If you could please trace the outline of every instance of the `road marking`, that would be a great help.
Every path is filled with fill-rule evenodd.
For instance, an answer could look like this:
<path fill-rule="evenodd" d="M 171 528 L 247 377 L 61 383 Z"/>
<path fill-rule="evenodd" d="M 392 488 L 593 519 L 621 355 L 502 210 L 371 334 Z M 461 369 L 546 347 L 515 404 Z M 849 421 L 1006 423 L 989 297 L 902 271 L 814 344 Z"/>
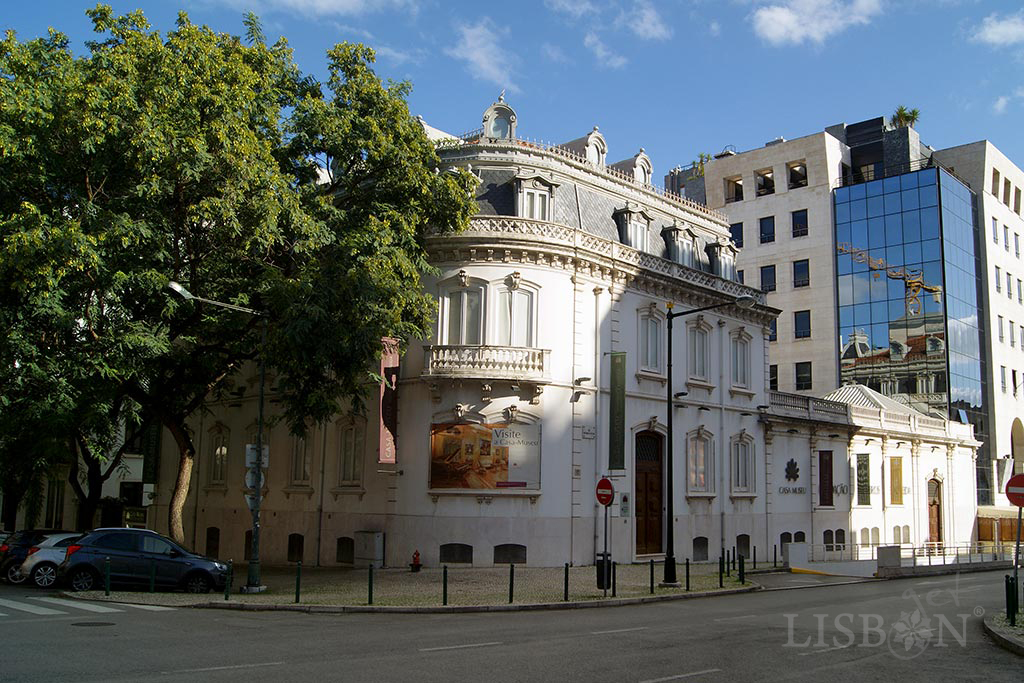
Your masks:
<path fill-rule="evenodd" d="M 721 618 L 717 618 L 713 620 L 716 622 L 736 620 L 749 619 L 756 618 L 757 615 L 742 615 L 744 616 L 740 616 Z"/>
<path fill-rule="evenodd" d="M 655 679 L 650 679 L 640 682 L 643 683 L 660 683 L 694 677 L 721 671 L 721 669 L 714 668 L 705 670 L 687 673 Z"/>
<path fill-rule="evenodd" d="M 419 652 L 426 652 L 450 650 L 483 647 L 503 644 L 499 641 L 495 641 L 493 642 L 477 643 L 460 645 L 425 648 L 420 648 Z"/>
<path fill-rule="evenodd" d="M 6 607 L 12 609 L 39 615 L 65 615 L 67 612 L 60 611 L 25 603 L 20 603 L 8 600 L 0 599 L 0 606 Z"/>
<path fill-rule="evenodd" d="M 805 656 L 818 654 L 830 652 L 843 649 L 850 647 L 849 645 L 845 645 L 841 646 L 837 646 L 829 648 L 817 649 L 811 651 L 805 652 L 797 653 L 798 656 Z"/>
<path fill-rule="evenodd" d="M 207 672 L 262 667 L 284 665 L 286 662 L 280 661 L 278 662 L 257 663 L 223 666 L 166 671 L 161 672 L 162 675 L 170 675 L 184 673 L 190 673 Z"/>
<path fill-rule="evenodd" d="M 30 598 L 39 601 L 80 610 L 97 613 L 118 613 L 123 611 L 121 610 L 97 605 L 80 601 L 76 601 L 49 597 Z"/>
<path fill-rule="evenodd" d="M 163 606 L 123 603 L 111 603 L 119 606 L 150 611 L 173 611 L 177 608 Z"/>
<path fill-rule="evenodd" d="M 945 582 L 937 581 L 925 581 L 921 582 L 917 583 L 918 586 L 933 585 L 939 584 Z"/>
<path fill-rule="evenodd" d="M 599 631 L 591 632 L 592 635 L 597 635 L 610 634 L 630 632 L 639 631 L 648 629 L 648 627 L 636 627 L 632 628 L 626 628 L 620 629 Z"/>

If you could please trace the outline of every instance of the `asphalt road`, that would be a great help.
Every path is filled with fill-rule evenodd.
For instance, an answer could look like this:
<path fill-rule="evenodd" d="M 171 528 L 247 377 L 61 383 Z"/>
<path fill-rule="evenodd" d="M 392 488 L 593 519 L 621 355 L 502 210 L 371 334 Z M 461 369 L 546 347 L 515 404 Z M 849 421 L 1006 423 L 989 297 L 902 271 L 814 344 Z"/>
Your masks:
<path fill-rule="evenodd" d="M 103 604 L 114 612 L 90 612 L 62 603 L 40 601 L 53 594 L 0 585 L 0 637 L 2 641 L 1 681 L 303 681 L 624 681 L 638 683 L 740 681 L 1022 681 L 1024 660 L 991 644 L 981 628 L 981 615 L 1002 608 L 1002 573 L 991 572 L 945 577 L 772 590 L 750 594 L 602 609 L 478 614 L 373 614 L 315 615 L 281 612 L 253 613 L 184 609 L 153 611 Z M 12 607 L 29 604 L 57 614 L 26 612 Z"/>

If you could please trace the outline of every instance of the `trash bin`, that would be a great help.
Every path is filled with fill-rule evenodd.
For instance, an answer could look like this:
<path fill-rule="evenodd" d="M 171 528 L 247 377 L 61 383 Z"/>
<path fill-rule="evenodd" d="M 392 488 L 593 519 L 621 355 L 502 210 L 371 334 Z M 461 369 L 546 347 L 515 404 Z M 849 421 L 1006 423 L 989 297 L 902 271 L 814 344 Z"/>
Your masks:
<path fill-rule="evenodd" d="M 596 570 L 596 576 L 597 588 L 603 590 L 611 588 L 611 553 L 597 553 L 595 562 Z"/>

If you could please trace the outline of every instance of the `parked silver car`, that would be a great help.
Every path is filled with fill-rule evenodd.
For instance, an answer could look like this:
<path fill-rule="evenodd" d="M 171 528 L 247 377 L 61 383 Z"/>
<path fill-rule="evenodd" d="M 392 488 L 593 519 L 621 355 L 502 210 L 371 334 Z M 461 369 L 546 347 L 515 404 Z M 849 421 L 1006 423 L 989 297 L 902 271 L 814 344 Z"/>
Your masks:
<path fill-rule="evenodd" d="M 29 549 L 29 554 L 18 570 L 23 580 L 30 577 L 35 585 L 41 588 L 49 588 L 55 585 L 58 565 L 64 561 L 66 553 L 66 547 L 83 536 L 83 533 L 58 533 L 50 536 L 38 544 Z"/>

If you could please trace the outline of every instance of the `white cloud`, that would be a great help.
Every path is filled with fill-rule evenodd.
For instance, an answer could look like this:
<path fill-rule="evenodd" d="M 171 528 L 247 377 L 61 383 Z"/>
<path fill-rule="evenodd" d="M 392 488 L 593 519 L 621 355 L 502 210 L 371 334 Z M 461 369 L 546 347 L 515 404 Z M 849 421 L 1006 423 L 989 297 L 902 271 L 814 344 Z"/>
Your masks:
<path fill-rule="evenodd" d="M 668 27 L 652 4 L 647 0 L 638 0 L 632 7 L 624 13 L 625 23 L 635 35 L 643 39 L 660 40 L 666 40 L 672 36 L 672 29 Z"/>
<path fill-rule="evenodd" d="M 708 28 L 709 32 L 712 37 L 718 37 L 721 33 L 721 27 L 718 21 L 712 21 Z"/>
<path fill-rule="evenodd" d="M 520 91 L 512 79 L 511 70 L 515 57 L 499 46 L 499 36 L 493 28 L 493 22 L 487 17 L 473 25 L 461 25 L 457 27 L 459 38 L 456 46 L 444 50 L 448 55 L 465 62 L 469 71 L 473 76 L 514 92 Z"/>
<path fill-rule="evenodd" d="M 751 17 L 756 35 L 773 45 L 798 44 L 809 42 L 821 45 L 828 38 L 843 31 L 852 26 L 866 24 L 883 11 L 881 0 L 851 0 L 847 2 L 840 0 L 787 0 L 783 3 L 770 5 L 756 9 Z"/>
<path fill-rule="evenodd" d="M 596 9 L 594 5 L 588 0 L 545 0 L 544 4 L 552 11 L 563 13 L 577 19 L 588 13 L 594 13 Z"/>
<path fill-rule="evenodd" d="M 541 48 L 542 53 L 549 61 L 557 63 L 568 63 L 569 59 L 559 47 L 550 43 L 544 43 Z"/>
<path fill-rule="evenodd" d="M 1004 47 L 1024 42 L 1024 10 L 1014 15 L 1009 15 L 1002 19 L 996 14 L 991 14 L 984 19 L 981 25 L 974 33 L 973 40 L 997 47 Z"/>
<path fill-rule="evenodd" d="M 594 32 L 590 32 L 585 35 L 584 45 L 591 50 L 602 66 L 618 69 L 626 65 L 628 60 L 624 57 L 611 51 L 604 44 Z"/>
<path fill-rule="evenodd" d="M 267 12 L 293 12 L 310 16 L 335 16 L 354 15 L 390 9 L 404 9 L 414 14 L 418 9 L 418 0 L 218 0 L 223 4 L 246 10 L 253 10 L 257 15 Z"/>
<path fill-rule="evenodd" d="M 417 63 L 421 62 L 424 56 L 424 51 L 419 49 L 408 51 L 404 51 L 381 45 L 372 46 L 379 59 L 382 58 L 397 65 L 408 63 L 408 62 Z"/>
<path fill-rule="evenodd" d="M 331 24 L 338 33 L 346 35 L 354 35 L 359 37 L 364 41 L 372 41 L 374 38 L 373 34 L 367 30 L 337 22 L 331 22 Z"/>
<path fill-rule="evenodd" d="M 994 113 L 999 114 L 1003 114 L 1010 100 L 1010 96 L 999 96 L 993 105 L 993 109 Z"/>

